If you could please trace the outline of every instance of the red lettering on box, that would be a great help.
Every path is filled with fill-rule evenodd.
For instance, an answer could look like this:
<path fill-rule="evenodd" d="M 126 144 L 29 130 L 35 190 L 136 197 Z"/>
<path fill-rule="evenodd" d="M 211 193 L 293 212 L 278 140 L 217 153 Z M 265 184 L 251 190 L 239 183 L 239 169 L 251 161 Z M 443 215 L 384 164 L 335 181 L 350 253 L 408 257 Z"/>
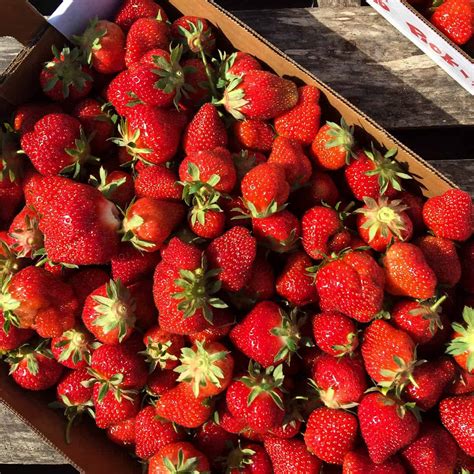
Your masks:
<path fill-rule="evenodd" d="M 380 6 L 387 11 L 390 11 L 390 9 L 388 5 L 386 4 L 384 0 L 374 0 L 374 2 L 378 4 Z"/>
<path fill-rule="evenodd" d="M 436 52 L 436 53 L 441 55 L 442 53 L 441 49 L 435 44 L 431 43 L 429 43 L 429 45 L 434 52 Z"/>
<path fill-rule="evenodd" d="M 424 42 L 427 43 L 427 39 L 425 34 L 420 30 L 416 27 L 408 22 L 407 21 L 407 26 L 408 26 L 412 34 L 419 38 L 420 39 Z"/>
<path fill-rule="evenodd" d="M 442 57 L 442 59 L 450 65 L 456 67 L 460 66 L 454 61 L 454 59 L 447 53 L 445 53 Z"/>

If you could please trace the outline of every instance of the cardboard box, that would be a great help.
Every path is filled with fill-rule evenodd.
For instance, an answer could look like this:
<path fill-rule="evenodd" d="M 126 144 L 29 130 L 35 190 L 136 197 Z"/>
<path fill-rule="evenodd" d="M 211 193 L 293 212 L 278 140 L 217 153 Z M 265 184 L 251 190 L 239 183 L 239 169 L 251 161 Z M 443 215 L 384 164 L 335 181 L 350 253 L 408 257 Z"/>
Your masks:
<path fill-rule="evenodd" d="M 397 159 L 408 167 L 409 171 L 416 179 L 423 193 L 428 196 L 441 194 L 455 185 L 391 136 L 375 122 L 361 112 L 323 83 L 233 16 L 211 1 L 203 0 L 171 0 L 160 2 L 172 17 L 179 13 L 204 17 L 210 21 L 219 32 L 221 47 L 230 47 L 251 53 L 279 74 L 293 79 L 300 83 L 314 84 L 322 91 L 323 119 L 337 120 L 341 114 L 348 123 L 355 125 L 359 140 L 368 144 L 372 141 L 388 149 L 397 147 L 399 151 Z M 123 474 L 141 472 L 141 466 L 122 449 L 109 442 L 104 433 L 96 428 L 91 420 L 86 420 L 73 431 L 71 444 L 67 445 L 64 440 L 65 421 L 61 413 L 52 410 L 46 405 L 55 398 L 52 392 L 40 393 L 28 392 L 17 386 L 7 374 L 6 368 L 3 364 L 0 368 L 0 400 L 38 433 L 49 444 L 66 456 L 69 462 L 80 471 L 89 474 L 112 472 Z M 0 113 L 9 114 L 14 107 L 30 99 L 38 90 L 38 75 L 42 62 L 50 58 L 50 49 L 53 42 L 60 46 L 66 39 L 45 21 L 25 0 L 2 0 L 2 15 L 0 19 L 0 35 L 14 36 L 25 45 L 25 49 L 0 78 Z M 86 10 L 90 16 L 95 16 L 92 8 Z M 77 3 L 91 5 L 89 1 L 81 0 Z M 59 21 L 59 26 L 68 23 Z"/>
<path fill-rule="evenodd" d="M 474 95 L 474 58 L 471 57 L 442 33 L 408 3 L 404 0 L 367 0 L 370 5 L 404 35 L 417 46 L 454 79 L 470 93 Z"/>

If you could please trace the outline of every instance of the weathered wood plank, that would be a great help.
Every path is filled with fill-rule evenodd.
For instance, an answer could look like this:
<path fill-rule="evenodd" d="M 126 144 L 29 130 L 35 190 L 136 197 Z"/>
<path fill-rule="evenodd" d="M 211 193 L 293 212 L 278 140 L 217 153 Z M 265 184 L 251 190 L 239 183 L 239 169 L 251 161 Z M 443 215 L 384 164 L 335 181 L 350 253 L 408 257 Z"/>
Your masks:
<path fill-rule="evenodd" d="M 317 0 L 317 6 L 320 8 L 335 8 L 356 7 L 360 7 L 361 5 L 361 0 Z"/>
<path fill-rule="evenodd" d="M 437 126 L 463 124 L 474 125 L 474 97 L 470 95 L 433 62 L 370 7 L 349 7 L 337 9 L 320 8 L 253 11 L 239 11 L 234 13 L 251 27 L 348 99 L 386 128 L 397 128 Z"/>

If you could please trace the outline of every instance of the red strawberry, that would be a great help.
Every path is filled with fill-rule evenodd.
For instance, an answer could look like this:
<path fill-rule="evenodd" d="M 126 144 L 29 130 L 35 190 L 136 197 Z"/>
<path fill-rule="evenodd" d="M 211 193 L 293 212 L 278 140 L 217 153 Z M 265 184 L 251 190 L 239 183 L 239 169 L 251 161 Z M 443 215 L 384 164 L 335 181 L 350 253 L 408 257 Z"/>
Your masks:
<path fill-rule="evenodd" d="M 300 224 L 298 218 L 293 214 L 287 210 L 283 210 L 267 217 L 252 219 L 253 231 L 255 236 L 260 242 L 265 244 L 274 251 L 281 253 L 290 252 L 294 249 L 300 237 Z"/>
<path fill-rule="evenodd" d="M 186 59 L 181 63 L 182 67 L 185 72 L 185 77 L 187 88 L 187 95 L 182 98 L 181 104 L 187 107 L 195 107 L 208 101 L 211 99 L 208 76 L 207 77 L 206 68 L 201 59 L 193 58 Z M 208 68 L 211 72 L 213 70 L 208 64 Z"/>
<path fill-rule="evenodd" d="M 144 354 L 150 365 L 150 372 L 154 371 L 157 366 L 162 370 L 168 370 L 173 369 L 179 364 L 178 359 L 182 349 L 185 343 L 184 338 L 180 335 L 169 333 L 165 331 L 158 326 L 154 326 L 147 331 L 143 337 L 143 341 L 146 347 Z"/>
<path fill-rule="evenodd" d="M 365 395 L 361 401 L 358 408 L 358 415 L 362 436 L 368 448 L 369 454 L 371 459 L 374 463 L 379 464 L 386 462 L 389 458 L 403 448 L 409 445 L 416 439 L 419 429 L 419 424 L 415 416 L 402 405 L 394 399 L 383 395 L 381 393 L 374 392 Z"/>
<path fill-rule="evenodd" d="M 125 447 L 133 446 L 135 443 L 135 417 L 124 420 L 116 424 L 112 425 L 107 428 L 107 437 L 115 443 Z"/>
<path fill-rule="evenodd" d="M 77 48 L 64 48 L 60 53 L 53 45 L 53 57 L 51 61 L 45 63 L 40 73 L 39 81 L 43 91 L 49 98 L 55 101 L 62 101 L 68 99 L 74 101 L 86 97 L 92 89 L 92 79 L 89 67 L 84 65 L 80 50 Z"/>
<path fill-rule="evenodd" d="M 460 395 L 467 394 L 474 391 L 474 373 L 472 374 L 466 371 L 462 370 L 457 374 L 455 379 L 452 385 L 448 387 L 449 394 Z"/>
<path fill-rule="evenodd" d="M 298 91 L 296 85 L 291 81 L 287 80 L 267 71 L 252 70 L 246 72 L 240 77 L 235 77 L 227 87 L 224 92 L 224 96 L 221 102 L 229 113 L 233 115 L 236 119 L 260 119 L 264 120 L 274 118 L 291 109 L 297 104 L 298 98 Z"/>
<path fill-rule="evenodd" d="M 262 163 L 249 171 L 244 177 L 241 184 L 242 194 L 245 204 L 254 218 L 266 217 L 280 210 L 281 206 L 285 204 L 288 198 L 290 190 L 290 186 L 286 180 L 284 169 L 277 164 Z"/>
<path fill-rule="evenodd" d="M 120 170 L 112 172 L 108 174 L 102 166 L 99 171 L 99 180 L 93 175 L 90 176 L 89 183 L 95 187 L 110 201 L 117 205 L 121 209 L 125 209 L 135 196 L 134 187 L 134 182 L 131 174 Z"/>
<path fill-rule="evenodd" d="M 209 472 L 210 468 L 208 459 L 190 443 L 186 442 L 179 442 L 169 444 L 163 447 L 150 459 L 148 469 L 148 474 L 166 474 L 170 472 Z"/>
<path fill-rule="evenodd" d="M 248 120 L 240 121 L 238 120 L 232 123 L 232 136 L 235 149 L 248 149 L 263 152 L 268 152 L 271 150 L 274 138 L 274 133 L 269 123 L 262 120 Z"/>
<path fill-rule="evenodd" d="M 314 280 L 307 270 L 313 263 L 306 253 L 298 251 L 293 253 L 289 254 L 282 272 L 278 277 L 276 283 L 276 290 L 279 295 L 287 300 L 292 304 L 296 306 L 303 306 L 317 301 L 317 294 L 314 287 Z"/>
<path fill-rule="evenodd" d="M 212 406 L 207 399 L 200 397 L 196 398 L 191 385 L 187 383 L 180 383 L 160 396 L 155 405 L 156 413 L 158 416 L 177 424 L 189 428 L 197 428 L 206 422 L 209 418 L 212 412 Z"/>
<path fill-rule="evenodd" d="M 113 21 L 120 26 L 124 31 L 128 31 L 133 23 L 140 18 L 158 18 L 165 22 L 169 19 L 168 18 L 163 8 L 152 0 L 124 0 L 116 13 Z"/>
<path fill-rule="evenodd" d="M 222 460 L 227 458 L 228 453 L 237 441 L 237 436 L 231 433 L 226 432 L 220 425 L 213 421 L 209 421 L 197 429 L 195 440 L 195 446 L 205 454 L 215 468 L 222 467 Z"/>
<path fill-rule="evenodd" d="M 414 229 L 414 233 L 418 233 L 422 231 L 425 227 L 422 212 L 424 201 L 422 197 L 414 194 L 412 194 L 406 191 L 402 191 L 398 196 L 402 203 L 408 206 L 405 212 L 409 217 L 412 222 Z"/>
<path fill-rule="evenodd" d="M 44 348 L 44 343 L 36 348 L 29 345 L 25 345 L 20 348 L 10 352 L 6 361 L 10 365 L 9 373 L 13 378 L 16 383 L 25 389 L 35 391 L 48 389 L 56 385 L 62 374 L 63 368 L 53 357 L 50 351 Z"/>
<path fill-rule="evenodd" d="M 463 289 L 469 293 L 474 294 L 474 240 L 471 240 L 463 245 L 460 251 L 460 257 L 462 272 L 461 280 L 460 282 Z"/>
<path fill-rule="evenodd" d="M 30 258 L 38 251 L 43 248 L 44 243 L 42 234 L 38 228 L 39 217 L 35 211 L 32 208 L 25 206 L 20 213 L 16 215 L 10 225 L 9 232 L 10 241 L 9 243 L 11 247 L 19 257 L 26 257 Z"/>
<path fill-rule="evenodd" d="M 160 49 L 167 50 L 170 42 L 170 34 L 169 27 L 166 22 L 155 18 L 138 18 L 129 28 L 126 39 L 125 52 L 125 64 L 129 67 L 134 63 L 140 60 L 148 51 L 156 48 Z"/>
<path fill-rule="evenodd" d="M 0 178 L 0 225 L 3 227 L 8 227 L 8 225 L 23 203 L 24 197 L 22 187 L 16 183 L 2 183 Z"/>
<path fill-rule="evenodd" d="M 178 179 L 176 172 L 163 165 L 158 165 L 156 166 L 148 166 L 142 169 L 135 178 L 135 192 L 138 198 L 143 197 L 148 197 L 160 200 L 180 200 L 182 195 L 182 189 L 181 184 L 177 183 Z"/>
<path fill-rule="evenodd" d="M 297 320 L 296 313 L 286 314 L 276 303 L 269 301 L 263 301 L 258 303 L 244 318 L 241 322 L 235 325 L 230 332 L 230 339 L 237 348 L 247 356 L 266 368 L 290 359 L 292 354 L 297 351 L 301 337 L 300 329 L 303 319 Z"/>
<path fill-rule="evenodd" d="M 248 53 L 240 51 L 238 51 L 228 56 L 226 60 L 226 68 L 227 66 L 226 76 L 229 80 L 231 77 L 229 76 L 240 76 L 245 73 L 252 70 L 261 70 L 262 68 L 261 64 L 255 57 Z"/>
<path fill-rule="evenodd" d="M 235 292 L 241 290 L 250 276 L 252 269 L 253 263 L 256 257 L 256 241 L 246 228 L 237 226 L 229 230 L 221 236 L 212 241 L 207 248 L 205 253 L 209 263 L 210 268 L 222 270 L 217 274 L 217 279 L 222 282 L 222 288 L 226 290 Z"/>
<path fill-rule="evenodd" d="M 348 412 L 322 407 L 315 410 L 311 413 L 308 419 L 304 436 L 305 443 L 309 451 L 317 456 L 321 460 L 330 464 L 342 464 L 346 454 L 353 449 L 357 437 L 358 425 L 356 416 Z"/>
<path fill-rule="evenodd" d="M 154 397 L 158 397 L 167 392 L 177 385 L 176 381 L 178 377 L 177 373 L 171 370 L 156 370 L 149 374 L 146 387 L 147 393 Z"/>
<path fill-rule="evenodd" d="M 31 338 L 34 334 L 33 330 L 28 329 L 24 329 L 18 328 L 14 326 L 10 326 L 6 332 L 5 327 L 6 321 L 3 315 L 2 311 L 0 311 L 0 354 L 3 354 L 20 347 Z"/>
<path fill-rule="evenodd" d="M 132 113 L 134 108 L 133 100 L 131 92 L 132 87 L 130 83 L 130 73 L 128 70 L 124 70 L 115 76 L 110 82 L 106 88 L 105 93 L 105 97 L 107 100 L 121 116 L 125 117 Z"/>
<path fill-rule="evenodd" d="M 454 323 L 452 325 L 454 332 L 452 339 L 446 352 L 452 355 L 461 368 L 470 373 L 474 373 L 474 345 L 473 341 L 474 327 L 474 309 L 466 306 L 463 311 L 463 316 L 464 324 Z"/>
<path fill-rule="evenodd" d="M 92 350 L 91 347 L 92 338 L 87 332 L 79 328 L 73 328 L 63 333 L 62 335 L 52 338 L 51 343 L 51 351 L 57 361 L 68 368 L 75 369 L 86 368 L 89 364 Z"/>
<path fill-rule="evenodd" d="M 43 182 L 45 196 L 49 195 L 47 205 L 40 222 L 40 229 L 45 237 L 45 249 L 50 261 L 80 265 L 97 264 L 107 263 L 117 253 L 119 242 L 119 237 L 117 232 L 119 228 L 118 212 L 114 204 L 104 198 L 99 191 L 90 186 L 72 181 L 65 178 L 45 178 Z M 50 186 L 54 184 L 61 187 L 61 192 L 52 194 Z"/>
<path fill-rule="evenodd" d="M 194 16 L 181 16 L 172 23 L 171 28 L 171 34 L 172 38 L 184 44 L 193 53 L 198 53 L 203 52 L 209 54 L 215 49 L 215 36 L 210 25 L 206 19 Z"/>
<path fill-rule="evenodd" d="M 335 206 L 340 199 L 339 190 L 330 174 L 318 170 L 311 179 L 309 183 L 309 190 L 305 189 L 305 199 L 309 198 L 306 193 L 309 193 L 313 204 L 319 204 L 326 203 L 330 206 Z"/>
<path fill-rule="evenodd" d="M 364 474 L 368 473 L 375 474 L 405 474 L 406 471 L 398 457 L 394 456 L 382 463 L 376 464 L 371 460 L 365 449 L 358 449 L 345 454 L 343 465 L 343 474 Z"/>
<path fill-rule="evenodd" d="M 94 69 L 100 73 L 105 74 L 117 73 L 125 69 L 125 35 L 120 26 L 112 22 L 105 20 L 99 20 L 95 19 L 90 21 L 89 25 L 84 32 L 82 36 L 74 38 L 76 42 L 81 48 L 86 57 L 87 61 Z"/>
<path fill-rule="evenodd" d="M 242 291 L 245 298 L 249 300 L 248 303 L 252 306 L 258 301 L 268 300 L 272 298 L 275 292 L 275 277 L 272 265 L 268 261 L 263 255 L 257 255 L 253 265 L 251 274 Z M 242 304 L 246 305 L 247 301 Z"/>
<path fill-rule="evenodd" d="M 388 249 L 383 259 L 386 281 L 386 291 L 390 294 L 422 299 L 428 299 L 434 296 L 437 283 L 436 275 L 427 263 L 421 250 L 413 244 L 397 242 Z"/>
<path fill-rule="evenodd" d="M 474 33 L 473 27 L 474 19 L 474 9 L 470 0 L 446 0 L 441 3 L 435 3 L 435 9 L 430 19 L 434 26 L 447 36 L 451 40 L 458 45 L 462 45 L 468 42 Z"/>
<path fill-rule="evenodd" d="M 358 346 L 359 342 L 356 327 L 354 323 L 351 319 L 344 315 L 335 311 L 326 311 L 314 316 L 312 323 L 314 338 L 316 345 L 323 351 L 333 356 L 338 357 L 348 354 L 351 355 Z"/>
<path fill-rule="evenodd" d="M 473 210 L 472 201 L 469 193 L 456 189 L 451 189 L 440 196 L 429 198 L 425 203 L 423 209 L 423 217 L 426 225 L 436 236 L 459 241 L 465 241 L 472 235 L 473 221 Z"/>
<path fill-rule="evenodd" d="M 13 124 L 13 129 L 21 136 L 25 133 L 32 131 L 37 121 L 46 115 L 54 113 L 62 113 L 63 111 L 62 107 L 57 103 L 45 102 L 29 102 L 18 107 L 14 113 Z M 5 142 L 3 142 L 3 147 L 5 147 Z"/>
<path fill-rule="evenodd" d="M 270 474 L 274 472 L 272 468 L 272 463 L 265 449 L 260 445 L 253 443 L 246 443 L 243 445 L 237 447 L 230 452 L 227 458 L 226 465 L 228 474 Z"/>
<path fill-rule="evenodd" d="M 196 342 L 206 342 L 208 343 L 220 340 L 228 334 L 235 323 L 235 316 L 228 310 L 220 310 L 215 312 L 213 315 L 212 325 L 210 325 L 205 329 L 199 332 L 188 334 L 188 338 L 192 344 L 196 344 Z"/>
<path fill-rule="evenodd" d="M 110 277 L 105 271 L 99 268 L 91 267 L 84 267 L 71 275 L 68 280 L 68 283 L 72 286 L 80 307 L 82 307 L 87 297 L 92 291 L 109 281 Z"/>
<path fill-rule="evenodd" d="M 464 452 L 470 456 L 474 456 L 474 395 L 466 395 L 464 396 L 456 396 L 446 398 L 440 402 L 439 407 L 440 417 L 443 424 L 455 439 L 458 445 Z"/>

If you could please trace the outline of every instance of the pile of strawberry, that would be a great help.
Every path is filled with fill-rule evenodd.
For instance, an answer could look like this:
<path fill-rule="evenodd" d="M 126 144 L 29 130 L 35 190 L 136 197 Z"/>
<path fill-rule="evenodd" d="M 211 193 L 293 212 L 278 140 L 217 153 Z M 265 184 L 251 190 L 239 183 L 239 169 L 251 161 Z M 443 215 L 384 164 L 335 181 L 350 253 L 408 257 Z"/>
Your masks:
<path fill-rule="evenodd" d="M 0 176 L 0 350 L 15 382 L 27 390 L 56 389 L 58 403 L 65 411 L 69 430 L 81 414 L 90 414 L 109 437 L 148 464 L 148 472 L 312 473 L 325 472 L 362 473 L 445 473 L 474 468 L 474 284 L 474 247 L 471 197 L 458 189 L 425 200 L 411 178 L 394 159 L 396 151 L 364 150 L 345 121 L 322 123 L 318 89 L 276 76 L 249 53 L 226 54 L 216 50 L 215 32 L 205 19 L 187 16 L 170 22 L 161 7 L 149 0 L 125 0 L 114 21 L 94 21 L 72 48 L 56 52 L 39 75 L 44 97 L 17 108 L 12 123 L 2 132 Z"/>

